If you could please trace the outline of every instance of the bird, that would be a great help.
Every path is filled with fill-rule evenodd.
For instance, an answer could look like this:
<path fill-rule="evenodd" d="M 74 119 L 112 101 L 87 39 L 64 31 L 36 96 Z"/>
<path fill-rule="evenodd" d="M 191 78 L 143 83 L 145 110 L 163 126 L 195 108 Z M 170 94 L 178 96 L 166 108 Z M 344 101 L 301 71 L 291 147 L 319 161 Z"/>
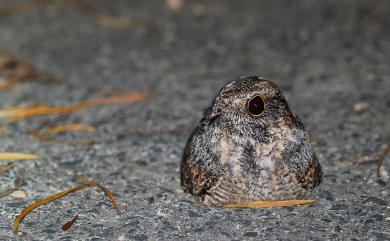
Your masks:
<path fill-rule="evenodd" d="M 240 76 L 224 86 L 220 91 L 209 108 L 205 109 L 203 117 L 188 139 L 180 163 L 180 182 L 184 191 L 195 195 L 203 204 L 221 206 L 226 204 L 253 201 L 266 201 L 289 200 L 305 197 L 320 184 L 323 176 L 320 164 L 310 142 L 309 135 L 299 118 L 291 112 L 287 102 L 280 88 L 272 82 L 256 76 Z"/>

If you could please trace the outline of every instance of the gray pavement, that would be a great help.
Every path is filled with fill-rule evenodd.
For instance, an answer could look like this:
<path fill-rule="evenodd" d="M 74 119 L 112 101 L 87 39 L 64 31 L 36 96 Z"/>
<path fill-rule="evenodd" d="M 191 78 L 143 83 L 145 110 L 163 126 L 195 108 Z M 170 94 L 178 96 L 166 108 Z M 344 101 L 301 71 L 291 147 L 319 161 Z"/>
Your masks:
<path fill-rule="evenodd" d="M 23 200 L 10 196 L 0 199 L 0 240 L 170 240 L 174 239 L 221 240 L 390 240 L 390 222 L 384 219 L 390 216 L 389 186 L 390 157 L 385 159 L 382 178 L 375 177 L 375 162 L 378 154 L 390 141 L 390 1 L 340 1 L 233 1 L 185 1 L 179 10 L 170 9 L 165 1 L 85 0 L 110 15 L 141 20 L 139 25 L 129 28 L 104 27 L 92 17 L 81 12 L 68 10 L 51 5 L 43 9 L 0 16 L 0 51 L 13 53 L 34 63 L 40 70 L 66 79 L 70 85 L 47 84 L 32 81 L 0 93 L 0 108 L 37 103 L 60 105 L 114 94 L 120 91 L 150 91 L 153 95 L 151 99 L 133 104 L 90 108 L 56 120 L 55 124 L 82 123 L 97 126 L 97 134 L 92 136 L 96 144 L 86 147 L 41 142 L 29 134 L 26 130 L 43 128 L 45 116 L 5 125 L 8 131 L 0 136 L 0 151 L 13 151 L 40 154 L 43 160 L 21 162 L 10 172 L 0 177 L 0 191 L 12 186 L 21 167 L 27 170 L 25 185 L 20 189 L 28 194 Z M 226 209 L 205 207 L 192 197 L 183 193 L 179 185 L 179 164 L 182 151 L 189 132 L 182 132 L 145 137 L 130 134 L 138 130 L 152 131 L 194 127 L 207 106 L 224 83 L 241 74 L 255 74 L 273 81 L 282 88 L 294 113 L 299 115 L 313 137 L 313 144 L 324 170 L 324 181 L 313 196 L 319 201 L 311 206 L 257 209 Z M 101 191 L 89 188 L 37 209 L 26 217 L 21 226 L 26 235 L 16 237 L 10 229 L 15 217 L 25 206 L 76 184 L 75 173 L 82 174 L 103 184 L 114 192 L 121 206 L 118 214 Z M 76 215 L 80 217 L 70 230 L 63 232 L 60 226 Z M 12 2 L 21 2 L 1 0 L 0 6 Z M 78 137 L 70 135 L 63 138 Z"/>

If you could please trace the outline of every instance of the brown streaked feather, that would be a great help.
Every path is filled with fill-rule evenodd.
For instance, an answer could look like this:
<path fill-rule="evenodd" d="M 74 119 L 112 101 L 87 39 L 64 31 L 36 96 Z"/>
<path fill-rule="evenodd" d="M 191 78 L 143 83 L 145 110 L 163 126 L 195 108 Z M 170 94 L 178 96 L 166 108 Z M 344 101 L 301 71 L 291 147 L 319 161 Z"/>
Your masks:
<path fill-rule="evenodd" d="M 199 166 L 194 164 L 190 162 L 191 158 L 190 149 L 188 145 L 194 137 L 194 133 L 190 137 L 184 152 L 183 155 L 180 166 L 181 174 L 180 178 L 181 180 L 181 184 L 186 192 L 203 196 L 207 191 L 205 184 L 207 183 L 206 176 L 203 170 Z"/>
<path fill-rule="evenodd" d="M 305 177 L 303 182 L 301 182 L 302 187 L 309 190 L 312 190 L 320 184 L 322 180 L 322 170 L 316 155 L 314 155 L 313 160 L 306 172 Z"/>
<path fill-rule="evenodd" d="M 284 110 L 284 123 L 287 127 L 292 128 L 298 125 L 298 122 L 294 114 L 291 113 L 289 109 L 285 109 L 287 110 Z"/>

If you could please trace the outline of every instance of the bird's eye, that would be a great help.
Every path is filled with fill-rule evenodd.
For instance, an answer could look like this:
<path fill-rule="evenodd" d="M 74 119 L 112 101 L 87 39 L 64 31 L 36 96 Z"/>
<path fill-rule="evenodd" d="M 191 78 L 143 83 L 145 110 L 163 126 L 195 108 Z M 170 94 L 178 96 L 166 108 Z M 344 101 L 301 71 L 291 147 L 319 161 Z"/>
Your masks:
<path fill-rule="evenodd" d="M 247 106 L 249 113 L 254 116 L 257 116 L 263 113 L 265 105 L 263 99 L 259 96 L 257 95 L 253 97 L 248 101 Z"/>

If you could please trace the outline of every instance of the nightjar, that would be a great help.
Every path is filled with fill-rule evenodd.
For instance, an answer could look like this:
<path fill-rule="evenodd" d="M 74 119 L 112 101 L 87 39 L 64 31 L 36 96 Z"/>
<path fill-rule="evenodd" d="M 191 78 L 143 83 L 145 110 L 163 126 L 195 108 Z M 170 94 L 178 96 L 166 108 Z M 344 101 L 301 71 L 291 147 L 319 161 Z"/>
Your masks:
<path fill-rule="evenodd" d="M 218 205 L 246 201 L 275 200 L 285 200 L 303 197 L 320 184 L 322 177 L 321 167 L 310 143 L 308 133 L 299 119 L 290 110 L 281 90 L 272 82 L 253 76 L 243 76 L 236 79 L 223 87 L 210 107 L 206 109 L 205 114 L 187 142 L 181 162 L 181 184 L 185 191 L 198 196 L 205 205 Z"/>

